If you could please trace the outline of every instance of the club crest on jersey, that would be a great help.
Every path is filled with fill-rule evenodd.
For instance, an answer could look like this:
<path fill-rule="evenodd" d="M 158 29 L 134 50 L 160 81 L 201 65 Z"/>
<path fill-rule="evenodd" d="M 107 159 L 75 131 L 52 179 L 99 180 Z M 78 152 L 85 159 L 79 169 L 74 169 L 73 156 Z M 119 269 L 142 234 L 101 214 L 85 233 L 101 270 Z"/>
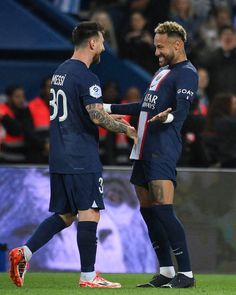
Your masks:
<path fill-rule="evenodd" d="M 98 98 L 102 96 L 101 86 L 100 88 L 100 86 L 95 84 L 96 85 L 91 86 L 89 89 L 90 96 L 91 96 L 97 99 Z"/>
<path fill-rule="evenodd" d="M 153 78 L 153 79 L 150 85 L 149 90 L 156 91 L 160 83 L 167 75 L 170 71 L 169 69 L 165 69 L 161 71 Z"/>

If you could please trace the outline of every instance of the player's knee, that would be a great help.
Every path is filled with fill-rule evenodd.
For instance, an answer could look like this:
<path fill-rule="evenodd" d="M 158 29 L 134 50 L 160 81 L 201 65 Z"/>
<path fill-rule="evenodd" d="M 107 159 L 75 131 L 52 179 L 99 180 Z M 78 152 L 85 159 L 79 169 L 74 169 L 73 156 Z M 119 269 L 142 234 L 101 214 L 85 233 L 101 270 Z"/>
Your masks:
<path fill-rule="evenodd" d="M 60 214 L 59 216 L 62 218 L 68 228 L 77 218 L 75 217 L 77 216 L 71 213 L 66 213 L 68 214 Z"/>
<path fill-rule="evenodd" d="M 86 221 L 99 222 L 100 217 L 100 213 L 98 209 L 89 209 L 87 210 L 79 211 L 79 221 Z"/>
<path fill-rule="evenodd" d="M 154 202 L 153 200 L 152 206 L 159 205 L 166 205 L 166 204 L 164 200 L 155 200 Z"/>

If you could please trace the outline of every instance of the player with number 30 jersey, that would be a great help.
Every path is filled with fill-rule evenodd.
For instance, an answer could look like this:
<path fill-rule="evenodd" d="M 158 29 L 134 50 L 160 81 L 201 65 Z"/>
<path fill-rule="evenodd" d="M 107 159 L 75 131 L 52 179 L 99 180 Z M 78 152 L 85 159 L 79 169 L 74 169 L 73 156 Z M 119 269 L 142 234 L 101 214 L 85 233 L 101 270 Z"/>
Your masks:
<path fill-rule="evenodd" d="M 98 125 L 111 131 L 124 133 L 136 142 L 137 136 L 135 128 L 129 126 L 117 118 L 115 119 L 106 113 L 103 108 L 101 88 L 97 76 L 92 73 L 89 68 L 92 63 L 98 63 L 104 48 L 103 28 L 95 22 L 82 22 L 72 31 L 72 38 L 74 45 L 74 52 L 71 58 L 60 65 L 52 77 L 52 82 L 50 106 L 50 163 L 49 161 L 51 194 L 49 210 L 55 213 L 41 223 L 34 233 L 24 246 L 16 248 L 10 251 L 10 278 L 16 286 L 22 287 L 24 283 L 24 277 L 27 270 L 28 262 L 33 254 L 49 241 L 54 235 L 72 224 L 75 220 L 79 220 L 77 228 L 77 242 L 80 255 L 81 267 L 81 274 L 79 282 L 79 287 L 102 288 L 120 288 L 121 284 L 108 281 L 95 272 L 94 266 L 96 257 L 97 241 L 96 235 L 98 222 L 100 218 L 100 209 L 104 209 L 102 168 L 99 157 L 98 146 Z"/>
<path fill-rule="evenodd" d="M 95 74 L 82 62 L 78 60 L 69 59 L 59 66 L 53 75 L 51 93 L 52 98 L 50 102 L 50 117 L 51 121 L 50 128 L 50 140 L 52 143 L 50 150 L 50 173 L 75 174 L 101 172 L 102 168 L 99 157 L 98 150 L 98 128 L 91 120 L 88 113 L 85 108 L 87 105 L 95 103 L 102 103 L 102 94 L 99 80 Z"/>

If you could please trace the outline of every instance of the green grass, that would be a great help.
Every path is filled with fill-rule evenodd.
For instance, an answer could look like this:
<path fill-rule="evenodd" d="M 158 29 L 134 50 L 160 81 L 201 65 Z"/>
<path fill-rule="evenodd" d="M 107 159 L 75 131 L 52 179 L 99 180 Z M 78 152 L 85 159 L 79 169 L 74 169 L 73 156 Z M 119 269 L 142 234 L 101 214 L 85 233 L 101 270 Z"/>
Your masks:
<path fill-rule="evenodd" d="M 0 273 L 0 295 L 28 294 L 31 295 L 46 295 L 50 294 L 63 295 L 83 294 L 87 295 L 92 294 L 98 295 L 107 293 L 111 294 L 128 295 L 155 295 L 164 295 L 168 294 L 175 295 L 175 294 L 182 295 L 186 294 L 217 295 L 236 295 L 236 275 L 196 275 L 197 287 L 192 289 L 160 289 L 148 288 L 143 289 L 134 287 L 136 284 L 145 282 L 151 278 L 151 275 L 143 274 L 114 274 L 104 275 L 107 279 L 117 281 L 122 283 L 122 288 L 114 290 L 110 289 L 88 289 L 90 288 L 82 289 L 77 287 L 78 274 L 74 273 L 28 273 L 26 277 L 24 287 L 22 288 L 18 288 L 12 284 L 6 273 Z"/>

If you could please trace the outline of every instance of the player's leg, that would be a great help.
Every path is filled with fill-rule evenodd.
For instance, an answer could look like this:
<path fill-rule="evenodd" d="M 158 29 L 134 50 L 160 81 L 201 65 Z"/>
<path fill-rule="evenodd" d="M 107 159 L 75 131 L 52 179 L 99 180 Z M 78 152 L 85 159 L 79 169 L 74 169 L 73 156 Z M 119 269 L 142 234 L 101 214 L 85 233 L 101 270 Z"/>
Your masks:
<path fill-rule="evenodd" d="M 70 213 L 66 213 L 58 214 L 58 212 L 72 212 L 71 206 L 68 202 L 67 194 L 64 181 L 64 176 L 60 174 L 50 174 L 51 193 L 50 206 L 49 210 L 55 214 L 44 220 L 39 226 L 31 237 L 24 246 L 17 248 L 13 249 L 9 254 L 10 264 L 10 277 L 17 286 L 22 287 L 24 282 L 24 276 L 27 269 L 28 262 L 31 258 L 32 254 L 35 252 L 48 242 L 54 235 L 62 230 L 71 224 L 76 218 L 76 214 Z"/>
<path fill-rule="evenodd" d="M 16 286 L 22 287 L 24 283 L 24 277 L 28 267 L 28 263 L 31 258 L 33 253 L 40 249 L 43 246 L 50 240 L 51 240 L 54 235 L 72 224 L 72 223 L 76 218 L 76 216 L 70 213 L 66 214 L 58 215 L 60 214 L 55 214 L 44 220 L 39 226 L 31 237 L 26 243 L 25 245 L 14 249 L 10 251 L 9 255 L 10 263 L 10 277 Z"/>
<path fill-rule="evenodd" d="M 149 190 L 151 194 L 153 201 L 153 210 L 155 214 L 161 222 L 167 233 L 172 249 L 177 261 L 178 267 L 178 273 L 174 279 L 168 284 L 164 287 L 177 288 L 183 288 L 190 287 L 194 286 L 194 280 L 191 268 L 188 248 L 184 229 L 182 224 L 175 214 L 173 206 L 174 190 L 174 186 L 172 180 L 154 180 L 149 183 Z"/>
<path fill-rule="evenodd" d="M 161 223 L 155 215 L 152 209 L 152 200 L 148 190 L 145 167 L 144 161 L 135 161 L 134 164 L 131 179 L 131 183 L 135 184 L 136 193 L 140 203 L 140 211 L 143 218 L 147 226 L 150 239 L 158 259 L 160 267 L 160 275 L 155 275 L 151 281 L 145 284 L 138 285 L 138 287 L 159 287 L 163 284 L 169 282 L 171 278 L 175 275 L 174 268 L 172 263 L 170 251 L 170 247 L 166 232 Z"/>
<path fill-rule="evenodd" d="M 101 288 L 119 288 L 122 286 L 118 283 L 111 282 L 102 278 L 99 274 L 95 272 L 95 264 L 97 248 L 97 239 L 96 235 L 97 231 L 97 227 L 100 217 L 100 209 L 104 209 L 103 196 L 103 189 L 102 185 L 103 181 L 101 173 L 91 173 L 87 174 L 74 176 L 74 188 L 73 201 L 77 208 L 79 208 L 78 215 L 77 242 L 79 250 L 81 263 L 81 274 L 79 283 L 80 287 Z"/>
<path fill-rule="evenodd" d="M 95 263 L 97 247 L 97 239 L 96 235 L 97 231 L 97 226 L 100 218 L 100 214 L 98 209 L 89 209 L 87 210 L 79 211 L 79 220 L 77 230 L 77 242 L 79 250 L 81 263 L 81 279 L 85 281 L 89 281 L 95 278 L 96 275 L 94 267 Z"/>
<path fill-rule="evenodd" d="M 152 209 L 152 201 L 151 197 L 147 188 L 135 185 L 136 193 L 140 203 L 140 211 L 148 229 L 149 237 L 151 241 L 153 247 L 158 259 L 160 268 L 160 275 L 155 275 L 151 281 L 147 283 L 138 285 L 138 287 L 159 287 L 171 281 L 171 279 L 175 276 L 175 272 L 172 261 L 171 257 L 170 246 L 167 234 L 163 226 L 154 213 Z"/>

